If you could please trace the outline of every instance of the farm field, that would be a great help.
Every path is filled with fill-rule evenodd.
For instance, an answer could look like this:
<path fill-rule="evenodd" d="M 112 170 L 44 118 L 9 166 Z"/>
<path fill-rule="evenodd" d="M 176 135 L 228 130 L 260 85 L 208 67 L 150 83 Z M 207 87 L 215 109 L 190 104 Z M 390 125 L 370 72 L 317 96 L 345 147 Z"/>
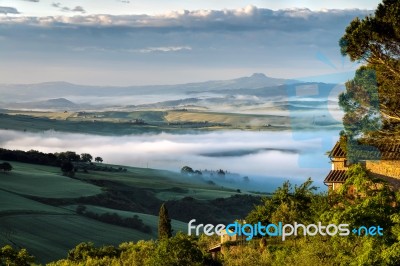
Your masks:
<path fill-rule="evenodd" d="M 0 177 L 0 186 L 2 189 L 29 196 L 38 196 L 46 198 L 74 198 L 82 196 L 88 196 L 101 193 L 101 189 L 99 187 L 66 177 L 61 175 L 59 168 L 37 165 L 32 165 L 14 162 L 12 166 L 16 169 L 10 174 L 5 174 Z"/>
<path fill-rule="evenodd" d="M 0 171 L 0 226 L 1 230 L 0 239 L 0 245 L 9 244 L 16 247 L 23 247 L 36 257 L 38 262 L 43 263 L 65 257 L 68 251 L 81 242 L 92 242 L 98 245 L 117 245 L 122 242 L 157 239 L 158 211 L 160 206 L 164 201 L 171 206 L 172 227 L 175 233 L 180 231 L 187 232 L 186 221 L 191 217 L 200 217 L 209 204 L 216 199 L 225 198 L 227 202 L 222 202 L 230 206 L 229 199 L 233 201 L 241 201 L 234 190 L 208 184 L 192 178 L 175 173 L 161 170 L 127 167 L 127 172 L 110 172 L 89 170 L 87 174 L 79 170 L 73 178 L 63 176 L 59 168 L 47 166 L 9 161 L 13 167 L 13 171 L 6 173 Z M 115 213 L 123 219 L 137 215 L 144 225 L 150 227 L 151 231 L 146 233 L 139 229 L 135 229 L 109 223 L 83 215 L 75 210 L 80 205 L 85 206 L 88 211 L 101 215 Z M 222 212 L 223 205 L 219 207 L 213 206 L 207 215 L 221 219 L 231 219 L 242 216 L 231 211 Z M 190 213 L 195 206 L 199 206 L 199 212 Z M 192 207 L 188 208 L 188 198 Z M 114 165 L 107 166 L 120 167 Z"/>
<path fill-rule="evenodd" d="M 25 111 L 14 111 L 6 110 L 0 117 L 0 128 L 23 131 L 37 132 L 51 130 L 66 132 L 83 133 L 105 135 L 119 135 L 168 132 L 171 133 L 184 133 L 190 130 L 200 130 L 200 131 L 237 129 L 246 130 L 267 130 L 269 131 L 289 129 L 290 123 L 288 117 L 271 115 L 262 115 L 227 113 L 221 113 L 198 111 L 194 110 L 190 111 L 142 111 L 120 112 L 111 111 L 97 112 L 67 112 L 69 113 L 55 112 Z"/>
<path fill-rule="evenodd" d="M 73 214 L 47 215 L 49 214 L 15 214 L 6 216 L 0 217 L 0 224 L 3 233 L 0 239 L 0 245 L 12 244 L 16 246 L 24 247 L 41 262 L 47 262 L 61 258 L 66 256 L 68 251 L 81 242 L 92 242 L 98 245 L 117 245 L 122 242 L 133 241 L 137 241 L 143 239 L 152 239 L 150 235 L 131 229 L 104 223 Z"/>
<path fill-rule="evenodd" d="M 98 214 L 111 213 L 116 213 L 120 216 L 126 218 L 133 217 L 131 216 L 137 215 L 145 224 L 150 226 L 152 230 L 151 237 L 157 238 L 158 222 L 158 216 L 134 212 L 117 210 L 103 207 L 88 205 L 84 205 L 88 211 L 93 212 Z M 188 229 L 187 227 L 187 223 L 182 222 L 178 220 L 171 219 L 171 223 L 172 227 L 174 233 L 181 232 L 186 233 Z M 64 207 L 73 211 L 80 205 L 72 205 Z"/>

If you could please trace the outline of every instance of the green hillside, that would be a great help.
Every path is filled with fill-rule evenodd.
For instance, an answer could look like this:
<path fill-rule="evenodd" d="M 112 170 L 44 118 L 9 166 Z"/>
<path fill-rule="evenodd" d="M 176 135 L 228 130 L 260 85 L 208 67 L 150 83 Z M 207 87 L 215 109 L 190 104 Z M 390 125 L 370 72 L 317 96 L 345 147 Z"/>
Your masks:
<path fill-rule="evenodd" d="M 116 213 L 122 217 L 131 217 L 137 215 L 145 224 L 150 226 L 152 230 L 151 237 L 157 238 L 158 222 L 158 216 L 134 212 L 117 210 L 112 209 L 103 207 L 89 205 L 85 205 L 88 211 L 94 212 L 99 214 L 108 213 Z M 188 229 L 187 227 L 187 223 L 182 222 L 174 219 L 171 219 L 172 228 L 175 233 L 180 231 L 186 233 Z M 70 205 L 65 208 L 75 211 L 78 205 Z"/>
<path fill-rule="evenodd" d="M 0 172 L 0 246 L 9 244 L 17 248 L 24 247 L 42 263 L 65 257 L 68 251 L 79 243 L 91 241 L 98 245 L 116 245 L 122 242 L 157 238 L 158 211 L 163 201 L 169 206 L 174 232 L 187 230 L 186 223 L 188 219 L 195 218 L 207 221 L 229 221 L 243 216 L 260 198 L 246 195 L 239 195 L 236 191 L 209 184 L 197 179 L 166 171 L 150 169 L 127 167 L 127 172 L 84 171 L 78 171 L 73 178 L 63 176 L 59 168 L 33 164 L 10 162 L 14 169 L 10 172 Z M 126 227 L 95 218 L 76 211 L 77 207 L 82 205 L 90 212 L 100 215 L 116 213 L 122 220 L 137 215 L 143 225 L 151 229 L 145 233 L 142 227 Z M 241 208 L 226 208 L 237 205 Z"/>

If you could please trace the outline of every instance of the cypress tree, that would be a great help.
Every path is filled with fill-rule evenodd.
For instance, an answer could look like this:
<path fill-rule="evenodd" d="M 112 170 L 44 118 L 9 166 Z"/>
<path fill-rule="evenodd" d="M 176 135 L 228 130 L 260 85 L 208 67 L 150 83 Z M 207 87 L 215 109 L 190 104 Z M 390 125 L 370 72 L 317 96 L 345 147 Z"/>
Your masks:
<path fill-rule="evenodd" d="M 159 213 L 159 218 L 158 233 L 158 237 L 160 240 L 169 238 L 172 236 L 171 219 L 169 218 L 168 211 L 164 203 L 161 206 Z"/>

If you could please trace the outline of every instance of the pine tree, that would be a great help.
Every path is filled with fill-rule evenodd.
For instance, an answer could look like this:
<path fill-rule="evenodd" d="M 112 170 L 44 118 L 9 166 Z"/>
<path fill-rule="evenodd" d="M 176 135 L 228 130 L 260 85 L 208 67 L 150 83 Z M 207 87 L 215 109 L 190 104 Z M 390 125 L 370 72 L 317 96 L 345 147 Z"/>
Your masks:
<path fill-rule="evenodd" d="M 159 213 L 159 218 L 158 233 L 158 237 L 160 240 L 169 238 L 172 236 L 171 219 L 169 218 L 168 211 L 164 203 L 161 206 Z"/>
<path fill-rule="evenodd" d="M 361 62 L 363 66 L 357 71 L 354 79 L 346 83 L 346 92 L 340 96 L 340 105 L 345 110 L 344 123 L 346 134 L 350 139 L 362 137 L 372 140 L 400 140 L 400 114 L 399 110 L 400 102 L 400 28 L 399 20 L 400 16 L 400 0 L 384 0 L 378 6 L 374 13 L 362 19 L 356 17 L 346 29 L 346 32 L 340 41 L 342 55 L 348 55 L 352 61 Z"/>

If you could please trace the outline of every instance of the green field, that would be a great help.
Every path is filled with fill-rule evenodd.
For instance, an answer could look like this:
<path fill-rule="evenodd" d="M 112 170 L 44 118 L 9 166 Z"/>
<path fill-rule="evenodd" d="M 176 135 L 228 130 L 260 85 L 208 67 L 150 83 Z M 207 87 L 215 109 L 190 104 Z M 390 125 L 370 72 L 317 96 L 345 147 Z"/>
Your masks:
<path fill-rule="evenodd" d="M 46 198 L 75 198 L 81 196 L 88 196 L 97 194 L 102 192 L 100 188 L 90 184 L 84 183 L 78 180 L 63 176 L 58 168 L 38 165 L 30 165 L 14 162 L 12 166 L 16 169 L 12 173 L 1 175 L 0 182 L 0 188 L 10 191 L 26 195 L 34 196 L 38 196 Z"/>
<path fill-rule="evenodd" d="M 1 190 L 0 191 L 0 216 L 4 216 L 9 214 L 20 213 L 50 213 L 54 214 L 65 213 L 71 213 L 65 210 L 44 204 L 37 202 L 15 194 Z"/>
<path fill-rule="evenodd" d="M 117 244 L 126 241 L 137 241 L 143 239 L 153 239 L 157 238 L 158 211 L 161 204 L 166 201 L 172 201 L 172 212 L 183 217 L 197 217 L 201 218 L 210 201 L 219 198 L 229 199 L 229 196 L 238 194 L 233 190 L 207 184 L 199 180 L 166 171 L 150 169 L 127 167 L 128 172 L 117 172 L 89 171 L 89 173 L 77 172 L 74 178 L 63 176 L 59 168 L 15 162 L 10 162 L 14 170 L 8 173 L 0 172 L 0 246 L 10 244 L 16 247 L 24 247 L 37 258 L 38 262 L 47 262 L 65 257 L 68 251 L 81 242 L 91 241 L 98 245 Z M 79 215 L 75 211 L 77 205 L 85 205 L 87 210 L 98 214 L 109 213 L 116 213 L 123 218 L 137 215 L 144 223 L 152 229 L 151 233 L 145 233 L 133 229 L 102 222 Z M 214 206 L 207 214 L 210 218 L 227 219 L 233 219 L 240 216 L 234 213 L 220 211 L 231 205 L 227 200 L 226 205 L 219 207 Z M 174 232 L 187 230 L 186 223 L 171 215 Z M 198 212 L 191 213 L 198 205 Z M 185 198 L 191 198 L 190 206 Z M 233 199 L 237 205 L 239 199 Z"/>
<path fill-rule="evenodd" d="M 117 245 L 122 242 L 131 241 L 137 241 L 141 239 L 150 239 L 151 236 L 132 229 L 107 224 L 75 215 L 69 215 L 21 214 L 19 215 L 12 215 L 1 217 L 0 222 L 0 226 L 2 229 L 2 234 L 0 240 L 0 245 L 10 244 L 9 239 L 18 246 L 26 248 L 42 262 L 47 262 L 65 257 L 68 251 L 81 242 L 91 241 L 98 245 Z"/>
<path fill-rule="evenodd" d="M 203 131 L 227 129 L 254 130 L 284 130 L 290 128 L 290 122 L 288 117 L 276 115 L 258 115 L 248 114 L 226 113 L 206 112 L 193 110 L 189 111 L 159 111 L 155 110 L 143 111 L 119 112 L 112 111 L 98 112 L 69 112 L 65 113 L 59 112 L 17 111 L 5 110 L 0 116 L 0 128 L 13 130 L 39 132 L 49 130 L 77 133 L 84 133 L 102 135 L 118 135 L 152 133 L 155 134 L 163 132 L 174 133 L 184 133 L 190 130 Z"/>
<path fill-rule="evenodd" d="M 140 213 L 127 211 L 116 210 L 108 208 L 88 205 L 84 205 L 88 211 L 93 212 L 98 214 L 109 213 L 116 213 L 120 216 L 126 218 L 136 215 L 142 220 L 145 224 L 150 226 L 152 230 L 152 234 L 150 235 L 154 238 L 157 238 L 158 224 L 158 216 Z M 180 231 L 186 233 L 188 229 L 186 223 L 173 219 L 171 219 L 171 224 L 175 234 Z M 75 211 L 78 205 L 72 205 L 64 207 L 70 210 Z"/>
<path fill-rule="evenodd" d="M 182 177 L 181 175 L 167 171 L 142 168 L 127 167 L 123 166 L 129 170 L 127 173 L 119 173 L 117 176 L 115 173 L 105 172 L 93 172 L 86 174 L 81 174 L 80 177 L 84 180 L 111 180 L 127 186 L 128 187 L 143 188 L 153 192 L 157 198 L 163 201 L 179 199 L 189 196 L 201 200 L 208 200 L 217 198 L 229 197 L 238 193 L 235 190 L 213 185 L 210 185 L 201 181 L 188 177 Z M 114 166 L 118 168 L 119 166 Z"/>

